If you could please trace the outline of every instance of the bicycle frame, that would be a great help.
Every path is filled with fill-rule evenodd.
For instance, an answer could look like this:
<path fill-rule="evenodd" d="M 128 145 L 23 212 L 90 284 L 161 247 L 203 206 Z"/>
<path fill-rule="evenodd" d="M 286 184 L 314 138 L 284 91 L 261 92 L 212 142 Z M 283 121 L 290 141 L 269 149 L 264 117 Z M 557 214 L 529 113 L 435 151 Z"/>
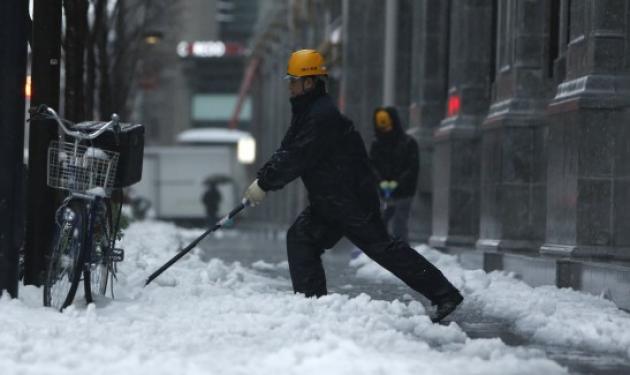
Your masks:
<path fill-rule="evenodd" d="M 93 236 L 95 219 L 98 214 L 97 210 L 98 210 L 100 205 L 104 203 L 105 199 L 99 196 L 94 196 L 92 195 L 72 192 L 63 200 L 62 204 L 58 207 L 57 212 L 67 207 L 72 200 L 79 200 L 88 207 L 87 224 L 87 243 L 91 244 L 93 240 Z M 91 261 L 91 255 L 89 251 L 86 261 L 88 265 Z M 54 216 L 58 218 L 58 214 Z"/>

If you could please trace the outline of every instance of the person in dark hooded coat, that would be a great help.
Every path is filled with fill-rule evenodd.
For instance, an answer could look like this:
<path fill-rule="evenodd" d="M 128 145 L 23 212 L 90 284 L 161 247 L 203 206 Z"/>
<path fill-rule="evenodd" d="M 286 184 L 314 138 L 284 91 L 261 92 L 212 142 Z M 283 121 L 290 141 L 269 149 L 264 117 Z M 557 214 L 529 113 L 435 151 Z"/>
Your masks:
<path fill-rule="evenodd" d="M 390 237 L 381 219 L 377 185 L 371 170 L 367 153 L 361 136 L 354 128 L 352 122 L 341 114 L 328 94 L 323 78 L 326 74 L 323 58 L 316 50 L 302 50 L 292 53 L 288 66 L 289 89 L 292 112 L 291 123 L 279 147 L 257 173 L 258 178 L 253 182 L 244 194 L 245 201 L 254 206 L 262 202 L 268 191 L 276 191 L 297 178 L 301 178 L 307 190 L 310 204 L 298 217 L 287 233 L 287 250 L 290 273 L 294 291 L 309 297 L 327 295 L 326 279 L 321 259 L 324 250 L 333 247 L 344 235 L 368 256 L 401 279 L 412 288 L 425 296 L 438 307 L 432 321 L 439 321 L 454 310 L 464 299 L 459 292 L 434 265 L 404 242 Z"/>
<path fill-rule="evenodd" d="M 383 220 L 388 227 L 391 219 L 393 219 L 393 235 L 404 241 L 408 241 L 408 220 L 412 201 L 416 191 L 419 167 L 419 155 L 417 142 L 410 136 L 406 134 L 402 126 L 396 109 L 392 107 L 379 107 L 374 112 L 374 122 L 375 138 L 370 150 L 370 159 L 376 177 L 379 183 L 380 196 L 383 201 Z"/>

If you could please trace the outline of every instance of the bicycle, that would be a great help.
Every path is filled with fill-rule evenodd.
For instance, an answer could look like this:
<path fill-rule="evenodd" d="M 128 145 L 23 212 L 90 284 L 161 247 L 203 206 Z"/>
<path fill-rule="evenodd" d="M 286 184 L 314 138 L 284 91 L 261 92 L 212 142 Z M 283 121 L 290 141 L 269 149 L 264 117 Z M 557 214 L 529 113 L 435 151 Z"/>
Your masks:
<path fill-rule="evenodd" d="M 122 201 L 119 207 L 115 225 L 113 216 L 111 196 L 114 191 L 122 193 L 122 188 L 140 180 L 141 175 L 144 129 L 141 125 L 122 124 L 115 113 L 109 122 L 92 121 L 76 123 L 61 119 L 53 109 L 41 105 L 34 113 L 39 116 L 55 120 L 59 128 L 59 139 L 51 142 L 48 149 L 47 172 L 47 186 L 67 192 L 65 197 L 55 213 L 55 233 L 44 282 L 43 302 L 45 306 L 53 307 L 61 311 L 72 303 L 83 275 L 84 292 L 87 303 L 94 302 L 94 293 L 105 297 L 109 286 L 112 299 L 114 296 L 113 285 L 116 278 L 117 264 L 124 259 L 124 250 L 115 247 L 120 225 Z M 119 168 L 121 156 L 121 140 L 131 138 L 129 130 L 135 131 L 136 147 L 134 168 Z"/>

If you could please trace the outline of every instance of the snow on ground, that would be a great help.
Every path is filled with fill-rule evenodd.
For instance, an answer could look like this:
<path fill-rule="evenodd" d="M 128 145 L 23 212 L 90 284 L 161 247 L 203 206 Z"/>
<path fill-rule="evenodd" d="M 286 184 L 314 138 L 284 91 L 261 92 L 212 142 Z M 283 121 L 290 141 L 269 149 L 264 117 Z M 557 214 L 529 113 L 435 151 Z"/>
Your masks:
<path fill-rule="evenodd" d="M 461 314 L 480 314 L 487 318 L 498 319 L 510 323 L 517 333 L 541 344 L 567 347 L 599 353 L 612 353 L 630 356 L 630 315 L 619 309 L 614 303 L 603 298 L 568 289 L 559 289 L 553 286 L 531 287 L 508 273 L 496 271 L 488 274 L 480 270 L 464 270 L 458 262 L 455 256 L 447 255 L 423 245 L 415 249 L 433 263 L 462 291 L 465 298 Z M 351 261 L 351 265 L 357 267 L 357 277 L 386 282 L 401 282 L 391 274 L 372 261 L 362 253 L 359 257 Z"/>
<path fill-rule="evenodd" d="M 255 262 L 251 265 L 254 269 L 262 271 L 288 270 L 289 268 L 288 261 L 284 261 L 276 263 L 271 263 L 261 260 Z"/>
<path fill-rule="evenodd" d="M 173 255 L 182 245 L 182 233 L 172 225 L 154 222 L 131 224 L 122 245 L 126 250 L 126 258 L 120 267 L 117 300 L 104 299 L 88 306 L 78 302 L 61 313 L 41 306 L 41 290 L 33 287 L 22 287 L 19 299 L 14 300 L 4 297 L 0 300 L 0 373 L 4 375 L 21 374 L 242 374 L 548 374 L 565 373 L 565 369 L 545 357 L 543 352 L 532 349 L 509 347 L 497 339 L 470 339 L 455 322 L 447 326 L 431 324 L 423 305 L 416 301 L 405 302 L 372 300 L 366 294 L 356 297 L 334 294 L 318 299 L 307 299 L 291 293 L 289 281 L 283 278 L 272 278 L 238 263 L 227 264 L 217 259 L 202 263 L 197 253 L 186 256 L 146 288 L 141 288 L 145 278 Z M 485 277 L 455 270 L 453 262 L 448 271 L 458 274 L 472 303 L 484 306 L 484 294 L 478 290 L 503 282 L 495 275 Z M 257 268 L 285 266 L 259 263 Z M 359 267 L 359 274 L 371 265 L 366 263 Z M 520 285 L 522 298 L 531 298 Z M 531 300 L 529 308 L 536 308 L 538 302 Z"/>

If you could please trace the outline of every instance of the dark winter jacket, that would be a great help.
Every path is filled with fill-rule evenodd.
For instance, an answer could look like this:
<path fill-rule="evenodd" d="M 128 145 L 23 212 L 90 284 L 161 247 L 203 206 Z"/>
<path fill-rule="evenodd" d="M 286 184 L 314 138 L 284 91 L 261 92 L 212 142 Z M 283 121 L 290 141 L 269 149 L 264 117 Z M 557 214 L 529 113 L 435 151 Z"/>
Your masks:
<path fill-rule="evenodd" d="M 383 109 L 387 111 L 392 119 L 393 125 L 392 131 L 385 133 L 380 132 L 374 127 L 376 137 L 370 149 L 370 158 L 374 172 L 378 181 L 388 180 L 393 180 L 398 182 L 398 187 L 393 191 L 392 196 L 393 199 L 413 197 L 416 191 L 419 167 L 419 154 L 417 142 L 411 137 L 404 132 L 396 109 L 391 107 L 376 108 L 373 118 L 375 118 L 378 111 Z"/>
<path fill-rule="evenodd" d="M 258 184 L 264 191 L 277 190 L 300 176 L 307 190 L 313 212 L 329 219 L 354 220 L 363 220 L 378 212 L 379 208 L 377 186 L 372 174 L 363 140 L 350 121 L 339 112 L 331 98 L 326 94 L 324 84 L 320 82 L 313 90 L 305 94 L 291 99 L 292 113 L 291 124 L 278 148 L 267 163 L 258 171 Z"/>

